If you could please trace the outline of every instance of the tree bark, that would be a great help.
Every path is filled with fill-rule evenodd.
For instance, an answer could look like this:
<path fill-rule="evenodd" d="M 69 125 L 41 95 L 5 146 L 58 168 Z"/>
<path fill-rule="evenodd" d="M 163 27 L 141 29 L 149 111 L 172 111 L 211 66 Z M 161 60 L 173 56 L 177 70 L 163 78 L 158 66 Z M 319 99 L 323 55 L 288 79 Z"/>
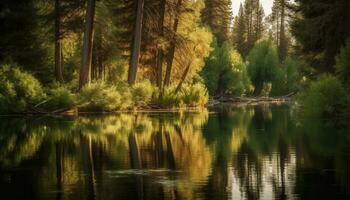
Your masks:
<path fill-rule="evenodd" d="M 92 57 L 93 39 L 94 33 L 94 28 L 95 4 L 95 0 L 88 0 L 87 3 L 87 7 L 85 25 L 84 39 L 83 44 L 82 57 L 80 70 L 79 85 L 79 89 L 82 89 L 83 86 L 90 82 L 91 67 Z"/>
<path fill-rule="evenodd" d="M 190 67 L 190 66 L 192 63 L 193 62 L 189 62 L 183 74 L 182 75 L 181 79 L 178 85 L 177 86 L 176 91 L 175 89 L 175 93 L 178 93 L 180 90 L 183 84 L 183 83 L 185 80 L 189 71 Z"/>
<path fill-rule="evenodd" d="M 55 59 L 54 57 L 55 63 L 55 75 L 56 81 L 57 81 L 62 84 L 64 81 L 62 73 L 62 66 L 61 41 L 61 30 L 60 25 L 61 27 L 60 20 L 60 7 L 59 0 L 55 0 Z"/>
<path fill-rule="evenodd" d="M 142 36 L 142 28 L 143 14 L 144 0 L 138 0 L 137 11 L 136 21 L 134 31 L 133 45 L 132 49 L 130 62 L 128 74 L 128 83 L 131 85 L 135 84 L 137 72 L 137 67 L 138 69 L 140 51 Z"/>
<path fill-rule="evenodd" d="M 282 62 L 285 58 L 287 53 L 287 44 L 285 32 L 285 0 L 281 0 L 280 7 L 281 5 L 281 17 L 280 28 L 280 32 L 279 36 L 280 40 L 278 48 L 280 61 Z"/>
<path fill-rule="evenodd" d="M 170 43 L 170 47 L 167 59 L 167 64 L 165 76 L 164 81 L 164 86 L 169 86 L 170 84 L 171 75 L 172 71 L 172 67 L 174 58 L 176 45 L 175 44 L 175 39 L 179 23 L 181 12 L 180 14 L 181 10 L 182 0 L 178 0 L 178 2 L 176 8 L 176 14 L 174 22 L 173 29 L 174 35 Z"/>
<path fill-rule="evenodd" d="M 162 93 L 163 73 L 163 63 L 164 53 L 161 45 L 157 50 L 157 60 L 156 64 L 157 78 L 156 77 L 158 87 L 160 92 Z M 162 38 L 164 37 L 164 26 L 165 10 L 166 2 L 165 0 L 161 0 L 159 7 L 159 12 L 160 12 L 158 25 L 159 33 L 159 37 Z"/>

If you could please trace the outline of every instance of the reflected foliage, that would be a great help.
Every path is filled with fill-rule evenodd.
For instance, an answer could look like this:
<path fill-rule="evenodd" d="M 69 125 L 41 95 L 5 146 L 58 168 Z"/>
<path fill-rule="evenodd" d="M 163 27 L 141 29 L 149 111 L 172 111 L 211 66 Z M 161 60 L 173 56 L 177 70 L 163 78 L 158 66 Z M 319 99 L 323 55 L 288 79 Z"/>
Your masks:
<path fill-rule="evenodd" d="M 35 199 L 55 198 L 60 199 L 225 199 L 289 199 L 298 196 L 303 199 L 314 197 L 318 199 L 329 198 L 345 199 L 349 197 L 350 181 L 348 143 L 350 139 L 345 128 L 335 126 L 327 122 L 305 119 L 297 121 L 289 106 L 261 106 L 257 107 L 224 107 L 209 111 L 174 113 L 144 113 L 92 116 L 29 119 L 23 118 L 2 118 L 0 122 L 0 193 L 12 199 L 22 199 L 29 196 Z"/>

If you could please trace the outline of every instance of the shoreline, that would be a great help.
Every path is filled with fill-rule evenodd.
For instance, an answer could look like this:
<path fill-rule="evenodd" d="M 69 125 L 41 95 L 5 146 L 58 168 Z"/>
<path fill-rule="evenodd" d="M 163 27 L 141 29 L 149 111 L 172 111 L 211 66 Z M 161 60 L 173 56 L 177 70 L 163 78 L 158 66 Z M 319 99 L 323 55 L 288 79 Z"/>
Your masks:
<path fill-rule="evenodd" d="M 208 102 L 205 106 L 201 107 L 191 107 L 169 108 L 155 108 L 149 107 L 139 108 L 128 110 L 106 111 L 79 111 L 79 108 L 74 108 L 65 110 L 61 112 L 57 112 L 53 111 L 51 112 L 39 112 L 34 110 L 30 112 L 11 114 L 0 115 L 0 117 L 10 117 L 33 116 L 75 116 L 98 115 L 115 114 L 130 113 L 128 114 L 137 113 L 167 113 L 190 112 L 197 112 L 206 109 L 214 108 L 224 106 L 230 106 L 235 107 L 248 106 L 271 105 L 280 105 L 287 104 L 291 103 L 292 99 L 291 97 L 220 97 L 218 98 L 210 98 Z"/>

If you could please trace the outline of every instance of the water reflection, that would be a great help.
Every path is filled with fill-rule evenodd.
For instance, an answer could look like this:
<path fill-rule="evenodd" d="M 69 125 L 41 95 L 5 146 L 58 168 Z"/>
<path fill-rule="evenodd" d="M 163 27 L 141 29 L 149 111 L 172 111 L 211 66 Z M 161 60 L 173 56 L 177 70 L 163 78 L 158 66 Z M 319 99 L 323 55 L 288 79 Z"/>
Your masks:
<path fill-rule="evenodd" d="M 205 111 L 186 113 L 176 113 L 124 114 L 105 116 L 24 119 L 2 118 L 0 124 L 0 193 L 4 199 L 346 199 L 350 197 L 350 159 L 349 132 L 344 128 L 335 127 L 322 121 L 297 120 L 287 106 L 262 107 L 222 108 L 211 112 Z"/>

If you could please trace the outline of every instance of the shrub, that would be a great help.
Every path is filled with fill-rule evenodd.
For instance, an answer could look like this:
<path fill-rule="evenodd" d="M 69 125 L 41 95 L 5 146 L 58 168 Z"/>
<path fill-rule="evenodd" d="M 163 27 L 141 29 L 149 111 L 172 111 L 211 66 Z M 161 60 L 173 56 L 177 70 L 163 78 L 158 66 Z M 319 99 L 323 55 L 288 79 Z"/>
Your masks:
<path fill-rule="evenodd" d="M 308 116 L 328 116 L 337 113 L 342 112 L 347 102 L 345 89 L 343 88 L 341 83 L 336 77 L 329 75 L 322 75 L 316 80 L 312 82 L 309 88 L 301 94 L 300 98 L 305 108 L 305 111 Z"/>
<path fill-rule="evenodd" d="M 26 110 L 31 106 L 41 101 L 45 96 L 43 89 L 39 81 L 30 74 L 22 71 L 19 67 L 12 65 L 5 65 L 0 65 L 0 113 L 11 113 L 22 112 Z"/>
<path fill-rule="evenodd" d="M 132 88 L 132 94 L 135 105 L 145 105 L 151 101 L 153 93 L 155 90 L 154 86 L 148 81 L 143 81 L 145 82 L 136 83 Z"/>
<path fill-rule="evenodd" d="M 284 62 L 283 65 L 286 71 L 286 91 L 289 93 L 293 92 L 297 92 L 299 90 L 300 76 L 298 69 L 299 64 L 297 61 L 290 57 L 287 57 Z"/>
<path fill-rule="evenodd" d="M 336 58 L 336 72 L 341 81 L 347 85 L 350 83 L 350 39 L 348 39 L 346 45 L 341 49 L 340 53 Z"/>
<path fill-rule="evenodd" d="M 203 106 L 208 102 L 209 96 L 207 90 L 203 84 L 197 83 L 196 84 L 188 85 L 184 85 L 181 90 L 181 98 L 184 104 L 191 107 L 196 107 Z"/>
<path fill-rule="evenodd" d="M 85 86 L 82 90 L 79 95 L 79 100 L 80 108 L 85 111 L 113 111 L 118 109 L 122 107 L 121 96 L 115 87 L 111 86 L 108 85 L 103 82 L 95 82 Z"/>
<path fill-rule="evenodd" d="M 77 103 L 76 95 L 71 92 L 67 87 L 68 86 L 54 86 L 53 88 L 49 89 L 48 93 L 48 97 L 47 101 L 44 105 L 45 108 L 50 110 L 63 109 L 67 109 L 75 107 Z"/>
<path fill-rule="evenodd" d="M 274 96 L 280 96 L 285 94 L 288 93 L 287 90 L 287 79 L 286 70 L 283 65 L 283 67 L 281 68 L 277 68 L 274 73 L 274 76 L 271 82 L 270 81 L 271 89 L 267 95 Z"/>
<path fill-rule="evenodd" d="M 246 66 L 238 52 L 232 48 L 228 42 L 224 42 L 221 47 L 214 43 L 214 50 L 206 61 L 205 65 L 203 69 L 200 74 L 201 74 L 204 80 L 206 86 L 208 90 L 211 95 L 222 94 L 231 94 L 240 96 L 241 95 L 249 90 L 250 82 L 249 78 L 247 73 Z"/>
<path fill-rule="evenodd" d="M 264 85 L 274 80 L 278 69 L 278 56 L 277 51 L 270 40 L 263 40 L 265 41 L 258 42 L 250 52 L 247 59 L 248 63 L 247 67 L 248 73 L 251 79 L 251 81 L 255 88 L 254 93 L 256 95 L 260 95 Z"/>
<path fill-rule="evenodd" d="M 115 87 L 120 95 L 121 102 L 120 103 L 119 109 L 127 109 L 132 108 L 134 104 L 133 99 L 132 91 L 129 84 L 123 81 L 122 81 L 115 83 Z"/>
<path fill-rule="evenodd" d="M 300 76 L 298 72 L 298 62 L 290 57 L 287 57 L 283 62 L 281 67 L 276 69 L 274 77 L 272 82 L 272 86 L 271 95 L 274 96 L 284 95 L 289 94 L 289 93 L 298 91 L 299 88 Z"/>
<path fill-rule="evenodd" d="M 170 108 L 181 107 L 183 106 L 183 102 L 179 93 L 175 93 L 175 86 L 169 86 L 164 88 L 164 91 L 162 96 L 160 96 L 159 90 L 155 90 L 155 91 L 152 98 L 152 102 L 156 104 L 157 104 L 163 108 Z"/>

